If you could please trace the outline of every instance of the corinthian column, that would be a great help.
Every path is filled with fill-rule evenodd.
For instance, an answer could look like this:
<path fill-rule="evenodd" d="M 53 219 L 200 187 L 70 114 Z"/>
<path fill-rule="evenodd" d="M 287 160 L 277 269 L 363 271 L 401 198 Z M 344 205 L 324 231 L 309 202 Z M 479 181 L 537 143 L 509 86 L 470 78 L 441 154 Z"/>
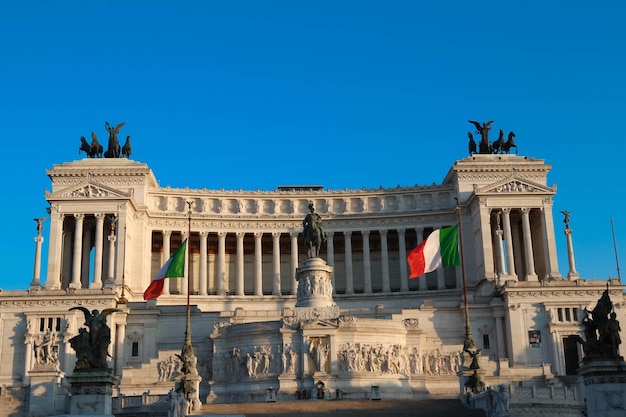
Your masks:
<path fill-rule="evenodd" d="M 254 294 L 258 296 L 263 296 L 262 279 L 262 238 L 263 232 L 254 232 L 255 248 L 255 283 Z"/>
<path fill-rule="evenodd" d="M 388 246 L 387 238 L 388 230 L 380 230 L 381 246 L 381 255 L 382 277 L 382 289 L 383 293 L 391 292 L 389 274 L 389 269 Z"/>
<path fill-rule="evenodd" d="M 514 279 L 516 278 L 514 254 L 513 251 L 512 236 L 510 218 L 511 208 L 503 208 L 502 211 L 502 217 L 504 234 L 506 249 L 507 270 L 508 276 Z"/>
<path fill-rule="evenodd" d="M 237 270 L 236 293 L 238 296 L 242 296 L 245 294 L 244 281 L 244 241 L 245 232 L 236 232 L 237 252 L 236 256 L 237 262 Z"/>
<path fill-rule="evenodd" d="M 570 279 L 577 278 L 580 276 L 576 270 L 575 264 L 573 244 L 572 237 L 572 230 L 568 226 L 564 232 L 566 236 L 569 271 L 567 277 Z"/>
<path fill-rule="evenodd" d="M 64 222 L 64 214 L 55 211 L 59 209 L 56 204 L 52 204 L 50 210 L 50 239 L 47 277 L 45 285 L 45 289 L 57 289 L 61 288 L 61 271 L 63 238 Z"/>
<path fill-rule="evenodd" d="M 200 237 L 200 254 L 199 259 L 200 263 L 199 268 L 199 295 L 208 295 L 208 275 L 207 264 L 208 242 L 208 231 L 202 231 L 199 233 Z"/>
<path fill-rule="evenodd" d="M 169 230 L 162 231 L 163 239 L 163 252 L 162 256 L 163 258 L 161 264 L 163 264 L 168 261 L 171 255 L 171 231 Z M 170 295 L 170 281 L 171 280 L 167 279 L 164 281 L 164 285 L 162 295 Z"/>
<path fill-rule="evenodd" d="M 363 249 L 364 275 L 364 293 L 368 294 L 372 294 L 371 271 L 370 240 L 369 242 L 370 230 L 362 231 Z"/>
<path fill-rule="evenodd" d="M 405 238 L 406 230 L 404 229 L 398 229 L 399 252 L 400 272 L 400 289 L 403 293 L 409 291 L 408 284 L 407 259 L 406 242 Z"/>
<path fill-rule="evenodd" d="M 225 246 L 226 232 L 218 232 L 218 243 L 217 266 L 217 291 L 218 295 L 225 295 Z"/>
<path fill-rule="evenodd" d="M 327 265 L 334 267 L 334 238 L 334 232 L 327 231 L 327 236 Z M 335 280 L 334 268 L 331 274 L 331 280 L 333 291 L 333 295 L 335 292 L 335 287 L 336 289 Z"/>
<path fill-rule="evenodd" d="M 347 231 L 348 232 L 343 232 L 344 236 L 345 252 L 345 262 L 346 284 L 346 294 L 354 294 L 353 275 L 352 253 L 351 238 L 351 232 Z"/>
<path fill-rule="evenodd" d="M 281 291 L 280 260 L 280 232 L 272 232 L 273 246 L 273 286 L 272 295 L 281 295 Z"/>
<path fill-rule="evenodd" d="M 35 219 L 37 222 L 37 235 L 35 238 L 36 246 L 34 267 L 33 278 L 30 284 L 31 289 L 37 289 L 41 287 L 40 277 L 41 261 L 41 246 L 44 240 L 43 236 L 40 234 L 43 229 L 42 224 L 45 218 Z"/>
<path fill-rule="evenodd" d="M 103 233 L 105 214 L 103 213 L 95 213 L 96 221 L 95 241 L 94 266 L 92 288 L 98 289 L 102 288 L 102 276 L 103 254 Z"/>
<path fill-rule="evenodd" d="M 538 279 L 537 275 L 535 271 L 533 250 L 532 237 L 530 226 L 530 222 L 529 217 L 530 208 L 526 207 L 521 209 L 522 217 L 522 221 L 523 235 L 525 251 L 526 281 L 537 281 Z"/>
<path fill-rule="evenodd" d="M 70 288 L 79 289 L 81 288 L 81 265 L 83 225 L 85 215 L 82 213 L 74 214 L 75 220 L 74 240 L 73 255 L 72 278 L 71 282 L 69 285 Z"/>
<path fill-rule="evenodd" d="M 290 232 L 291 248 L 291 294 L 296 296 L 297 292 L 297 288 L 298 282 L 296 278 L 297 271 L 298 265 L 298 232 Z"/>

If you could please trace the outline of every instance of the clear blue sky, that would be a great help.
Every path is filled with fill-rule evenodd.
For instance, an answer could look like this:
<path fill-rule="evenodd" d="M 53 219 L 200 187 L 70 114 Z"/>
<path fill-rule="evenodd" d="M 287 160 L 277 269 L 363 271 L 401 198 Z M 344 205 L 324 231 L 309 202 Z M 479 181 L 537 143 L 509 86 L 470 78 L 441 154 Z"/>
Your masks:
<path fill-rule="evenodd" d="M 542 159 L 553 166 L 548 183 L 559 185 L 554 208 L 560 272 L 568 273 L 561 210 L 570 210 L 577 268 L 582 277 L 602 279 L 617 275 L 610 221 L 614 217 L 617 242 L 626 269 L 626 214 L 624 210 L 624 176 L 626 92 L 626 3 L 618 1 L 379 1 L 60 1 L 16 1 L 4 4 L 0 16 L 0 79 L 3 198 L 1 205 L 4 235 L 0 241 L 0 260 L 4 266 L 0 289 L 27 288 L 33 273 L 35 217 L 47 216 L 44 189 L 51 189 L 45 171 L 55 164 L 78 159 L 79 138 L 95 131 L 103 141 L 108 137 L 103 124 L 126 122 L 119 137 L 133 136 L 133 159 L 149 164 L 162 186 L 220 189 L 273 189 L 278 185 L 315 183 L 333 189 L 441 183 L 453 161 L 467 156 L 468 120 L 493 121 L 492 140 L 499 129 L 516 131 L 520 155 Z M 308 159 L 312 157 L 321 164 L 315 168 Z"/>

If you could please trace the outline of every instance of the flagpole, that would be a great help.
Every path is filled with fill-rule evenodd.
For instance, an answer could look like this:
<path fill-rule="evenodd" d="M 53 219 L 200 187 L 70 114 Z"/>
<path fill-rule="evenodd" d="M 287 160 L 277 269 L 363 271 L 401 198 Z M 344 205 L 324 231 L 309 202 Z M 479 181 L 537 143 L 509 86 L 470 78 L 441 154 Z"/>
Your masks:
<path fill-rule="evenodd" d="M 187 299 L 186 320 L 185 343 L 189 343 L 191 346 L 191 338 L 190 315 L 190 300 L 191 286 L 189 269 L 190 267 L 190 247 L 191 225 L 191 201 L 187 201 L 188 209 L 188 225 L 187 244 L 186 263 L 187 287 Z"/>
<path fill-rule="evenodd" d="M 460 255 L 461 261 L 461 270 L 463 286 L 464 305 L 465 325 L 465 332 L 464 351 L 467 351 L 471 349 L 475 349 L 475 346 L 471 332 L 469 313 L 466 278 L 464 260 L 464 255 L 463 238 L 461 216 L 461 207 L 458 198 L 456 198 L 457 202 L 456 208 L 455 208 L 459 230 Z"/>
<path fill-rule="evenodd" d="M 187 292 L 187 301 L 186 320 L 185 341 L 181 353 L 179 357 L 183 363 L 181 370 L 181 376 L 176 391 L 182 391 L 186 400 L 190 402 L 192 410 L 196 409 L 200 406 L 199 393 L 199 385 L 201 378 L 196 368 L 197 360 L 194 351 L 191 339 L 190 310 L 190 303 L 191 283 L 189 270 L 190 266 L 190 248 L 191 226 L 191 201 L 187 201 L 188 209 L 188 226 L 186 264 Z"/>
<path fill-rule="evenodd" d="M 612 218 L 610 220 L 612 233 L 614 249 L 616 264 L 618 279 L 621 285 L 621 280 L 619 263 L 618 256 L 616 241 L 614 229 L 614 222 Z"/>
<path fill-rule="evenodd" d="M 473 359 L 469 367 L 473 372 L 463 386 L 470 389 L 474 392 L 480 392 L 484 387 L 484 383 L 481 381 L 477 371 L 479 368 L 478 359 L 480 355 L 480 350 L 476 348 L 471 331 L 467 290 L 467 285 L 464 260 L 464 252 L 460 202 L 458 197 L 455 197 L 456 205 L 455 210 L 457 219 L 459 234 L 459 241 L 461 264 L 461 270 L 463 286 L 464 305 L 465 325 L 465 339 L 463 345 L 463 350 Z"/>

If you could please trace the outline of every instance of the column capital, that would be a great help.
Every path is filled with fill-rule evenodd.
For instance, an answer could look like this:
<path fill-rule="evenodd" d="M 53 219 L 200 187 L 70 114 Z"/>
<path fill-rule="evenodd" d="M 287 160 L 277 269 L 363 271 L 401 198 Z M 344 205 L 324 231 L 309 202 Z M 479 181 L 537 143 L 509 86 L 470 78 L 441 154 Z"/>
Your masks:
<path fill-rule="evenodd" d="M 73 215 L 76 220 L 82 220 L 80 221 L 84 220 L 85 216 L 85 214 L 83 213 L 74 213 Z"/>
<path fill-rule="evenodd" d="M 402 235 L 406 233 L 406 229 L 404 228 L 399 228 L 401 229 L 397 229 L 398 234 Z"/>
<path fill-rule="evenodd" d="M 327 235 L 327 239 L 328 237 L 332 238 L 334 236 L 335 232 L 333 231 L 327 231 L 326 233 Z"/>
<path fill-rule="evenodd" d="M 346 231 L 342 232 L 345 238 L 351 237 L 352 232 L 350 231 Z"/>
<path fill-rule="evenodd" d="M 199 234 L 200 237 L 203 238 L 203 239 L 208 237 L 209 232 L 207 231 L 200 231 Z"/>
<path fill-rule="evenodd" d="M 523 207 L 520 209 L 521 211 L 524 215 L 528 215 L 531 209 L 530 207 Z"/>
<path fill-rule="evenodd" d="M 275 239 L 280 237 L 281 233 L 282 232 L 272 232 L 273 239 L 274 237 Z"/>
<path fill-rule="evenodd" d="M 505 215 L 507 216 L 510 215 L 512 209 L 510 208 L 502 208 L 501 210 L 504 216 Z"/>
<path fill-rule="evenodd" d="M 290 234 L 291 238 L 298 238 L 298 237 L 300 233 L 301 232 L 295 231 L 291 231 Z"/>
<path fill-rule="evenodd" d="M 361 232 L 362 236 L 365 237 L 369 237 L 371 232 L 370 230 L 364 230 L 362 231 Z"/>
<path fill-rule="evenodd" d="M 254 234 L 255 238 L 259 239 L 263 236 L 263 232 L 254 232 Z"/>
<path fill-rule="evenodd" d="M 171 230 L 163 230 L 162 233 L 163 236 L 169 236 L 167 237 L 171 236 L 172 232 Z"/>
<path fill-rule="evenodd" d="M 217 235 L 220 239 L 224 239 L 226 237 L 227 233 L 228 232 L 223 231 L 219 231 L 218 233 L 217 231 Z"/>
<path fill-rule="evenodd" d="M 386 237 L 388 234 L 388 230 L 386 229 L 382 229 L 378 231 L 380 232 L 379 233 L 381 237 L 384 236 Z"/>
<path fill-rule="evenodd" d="M 244 237 L 246 233 L 241 231 L 239 231 L 235 233 L 236 237 L 239 239 L 243 239 L 243 237 Z"/>
<path fill-rule="evenodd" d="M 101 221 L 103 222 L 105 218 L 105 213 L 95 213 L 94 215 L 99 222 Z"/>

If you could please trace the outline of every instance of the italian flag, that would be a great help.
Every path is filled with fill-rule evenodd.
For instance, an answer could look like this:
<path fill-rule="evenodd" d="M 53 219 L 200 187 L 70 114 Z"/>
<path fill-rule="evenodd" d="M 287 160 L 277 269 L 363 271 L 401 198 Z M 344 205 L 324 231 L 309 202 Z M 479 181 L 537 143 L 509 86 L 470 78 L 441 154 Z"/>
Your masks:
<path fill-rule="evenodd" d="M 186 254 L 187 238 L 162 267 L 158 272 L 144 293 L 144 300 L 156 299 L 162 294 L 166 277 L 167 278 L 181 278 L 185 276 L 184 272 L 185 266 L 185 256 Z"/>
<path fill-rule="evenodd" d="M 458 247 L 458 225 L 440 229 L 432 232 L 425 241 L 422 242 L 408 254 L 407 260 L 410 268 L 410 278 L 416 278 L 433 271 L 442 265 L 445 267 L 460 265 L 460 259 Z"/>

